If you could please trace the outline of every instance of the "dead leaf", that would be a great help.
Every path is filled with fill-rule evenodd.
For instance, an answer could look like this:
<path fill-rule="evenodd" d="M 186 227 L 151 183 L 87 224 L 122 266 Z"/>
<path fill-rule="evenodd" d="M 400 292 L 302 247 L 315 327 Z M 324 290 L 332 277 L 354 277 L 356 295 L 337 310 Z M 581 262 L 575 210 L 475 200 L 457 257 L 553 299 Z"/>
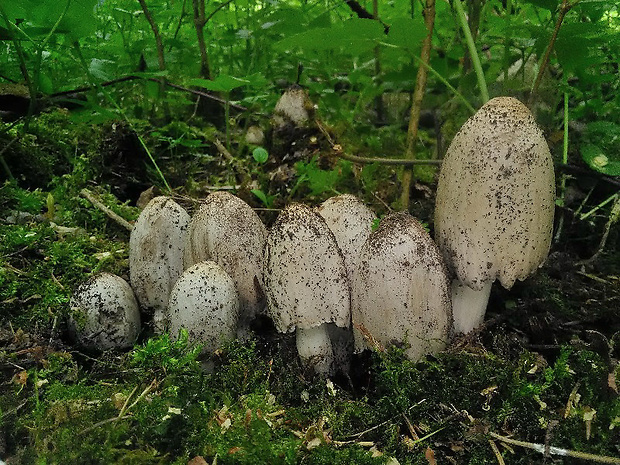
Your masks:
<path fill-rule="evenodd" d="M 14 383 L 23 387 L 27 384 L 28 375 L 27 371 L 21 371 L 13 376 L 13 381 Z"/>
<path fill-rule="evenodd" d="M 208 462 L 201 456 L 197 456 L 188 461 L 187 465 L 208 465 Z"/>
<path fill-rule="evenodd" d="M 429 447 L 428 446 L 425 452 L 425 457 L 429 464 L 430 465 L 437 465 L 436 458 L 435 460 L 434 451 Z"/>

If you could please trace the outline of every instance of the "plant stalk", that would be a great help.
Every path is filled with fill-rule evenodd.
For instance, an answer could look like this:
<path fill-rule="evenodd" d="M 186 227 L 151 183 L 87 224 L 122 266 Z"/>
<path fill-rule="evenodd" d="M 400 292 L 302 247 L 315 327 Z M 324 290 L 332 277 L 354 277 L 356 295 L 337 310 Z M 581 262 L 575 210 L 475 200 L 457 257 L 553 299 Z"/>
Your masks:
<path fill-rule="evenodd" d="M 416 156 L 415 149 L 415 145 L 417 138 L 421 108 L 426 87 L 428 72 L 427 67 L 419 65 L 417 73 L 413 98 L 407 136 L 407 145 L 405 157 L 406 160 L 415 160 Z M 423 43 L 420 58 L 420 62 L 429 65 L 435 17 L 435 0 L 426 0 L 426 4 L 423 12 L 425 24 L 428 31 Z M 406 211 L 408 210 L 411 187 L 413 180 L 413 168 L 410 167 L 404 170 L 402 179 L 401 208 Z"/>
<path fill-rule="evenodd" d="M 453 0 L 454 7 L 460 24 L 463 31 L 468 49 L 477 78 L 477 80 L 480 91 L 483 105 L 489 100 L 489 95 L 479 56 L 475 44 L 464 10 L 461 4 L 461 0 Z"/>

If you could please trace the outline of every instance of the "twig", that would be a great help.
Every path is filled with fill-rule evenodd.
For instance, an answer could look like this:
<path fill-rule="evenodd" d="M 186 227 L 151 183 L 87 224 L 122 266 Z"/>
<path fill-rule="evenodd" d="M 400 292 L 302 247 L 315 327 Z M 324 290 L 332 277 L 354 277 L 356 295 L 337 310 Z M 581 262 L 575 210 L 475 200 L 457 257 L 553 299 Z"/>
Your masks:
<path fill-rule="evenodd" d="M 344 151 L 341 145 L 335 143 L 327 130 L 319 120 L 315 120 L 317 127 L 326 138 L 336 156 L 356 163 L 366 164 L 377 163 L 387 165 L 399 165 L 403 166 L 424 165 L 440 165 L 443 160 L 417 160 L 397 159 L 368 157 L 362 157 L 349 154 Z"/>
<path fill-rule="evenodd" d="M 546 49 L 535 81 L 532 87 L 529 99 L 531 103 L 539 87 L 550 59 L 550 55 L 556 41 L 562 23 L 566 15 L 574 6 L 579 0 L 573 3 L 568 0 L 562 0 L 562 1 L 552 36 Z"/>
<path fill-rule="evenodd" d="M 109 218 L 113 220 L 126 229 L 130 231 L 133 229 L 133 226 L 126 220 L 111 210 L 100 201 L 87 189 L 83 188 L 80 192 L 80 196 L 81 195 L 92 203 L 96 207 L 106 214 Z"/>
<path fill-rule="evenodd" d="M 417 137 L 422 102 L 426 88 L 428 72 L 425 66 L 418 67 L 407 135 L 407 146 L 405 158 L 411 161 L 416 160 L 415 145 Z M 427 34 L 423 42 L 420 58 L 421 63 L 429 64 L 430 60 L 430 55 L 434 25 L 435 15 L 435 0 L 426 0 L 426 4 L 423 13 Z M 413 178 L 413 169 L 410 167 L 404 170 L 402 178 L 401 207 L 403 210 L 407 211 L 409 207 L 409 200 Z"/>
<path fill-rule="evenodd" d="M 489 439 L 488 441 L 491 448 L 497 460 L 499 465 L 505 465 L 505 462 L 497 446 L 493 440 Z"/>
<path fill-rule="evenodd" d="M 252 180 L 250 174 L 240 162 L 234 157 L 232 155 L 220 140 L 216 138 L 213 142 L 216 147 L 221 154 L 235 166 L 242 178 L 241 186 L 246 186 L 250 184 Z"/>
<path fill-rule="evenodd" d="M 620 458 L 592 454 L 575 451 L 552 446 L 551 445 L 548 449 L 549 454 L 562 456 L 576 458 L 597 463 L 620 464 Z M 493 432 L 489 432 L 490 436 L 496 439 L 509 444 L 531 449 L 544 454 L 545 452 L 545 445 L 516 440 L 514 439 L 502 436 Z"/>

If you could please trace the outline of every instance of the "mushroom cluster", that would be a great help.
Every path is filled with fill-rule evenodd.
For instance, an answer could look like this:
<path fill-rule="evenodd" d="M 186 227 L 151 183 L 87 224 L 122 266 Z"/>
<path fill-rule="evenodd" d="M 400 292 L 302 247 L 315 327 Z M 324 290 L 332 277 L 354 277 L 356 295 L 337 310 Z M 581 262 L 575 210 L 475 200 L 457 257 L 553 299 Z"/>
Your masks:
<path fill-rule="evenodd" d="M 506 288 L 532 273 L 544 260 L 549 248 L 553 216 L 554 183 L 553 166 L 545 139 L 525 106 L 513 98 L 497 98 L 488 102 L 464 125 L 451 144 L 440 173 L 435 220 L 436 244 L 422 225 L 406 212 L 387 215 L 373 232 L 376 215 L 355 196 L 337 195 L 316 208 L 294 203 L 282 210 L 269 232 L 248 204 L 231 194 L 218 191 L 208 196 L 191 217 L 169 197 L 155 197 L 144 209 L 132 231 L 130 241 L 130 285 L 113 275 L 101 275 L 77 290 L 72 303 L 82 314 L 81 324 L 73 323 L 79 341 L 102 348 L 125 347 L 136 341 L 139 325 L 138 302 L 145 320 L 152 319 L 154 331 L 169 330 L 174 338 L 183 327 L 194 341 L 202 342 L 208 351 L 214 351 L 223 340 L 247 336 L 253 319 L 266 310 L 279 333 L 296 332 L 296 347 L 302 361 L 322 375 L 347 370 L 353 350 L 360 351 L 367 347 L 404 346 L 404 354 L 413 361 L 445 348 L 453 332 L 466 333 L 482 323 L 492 282 L 497 278 Z"/>

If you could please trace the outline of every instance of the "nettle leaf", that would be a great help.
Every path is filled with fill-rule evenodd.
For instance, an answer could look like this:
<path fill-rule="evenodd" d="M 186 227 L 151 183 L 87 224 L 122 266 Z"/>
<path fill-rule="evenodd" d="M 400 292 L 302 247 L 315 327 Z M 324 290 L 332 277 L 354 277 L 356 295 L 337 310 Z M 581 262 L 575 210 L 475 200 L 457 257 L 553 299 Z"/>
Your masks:
<path fill-rule="evenodd" d="M 350 55 L 359 55 L 373 50 L 377 43 L 385 38 L 382 25 L 378 22 L 373 20 L 356 18 L 327 27 L 315 28 L 283 39 L 275 44 L 276 49 L 282 50 L 299 49 L 303 51 L 323 51 L 340 49 L 344 53 Z"/>
<path fill-rule="evenodd" d="M 591 144 L 581 147 L 581 154 L 583 159 L 588 165 L 592 169 L 601 173 L 612 176 L 620 176 L 620 160 L 613 160 L 609 158 L 599 146 Z"/>

